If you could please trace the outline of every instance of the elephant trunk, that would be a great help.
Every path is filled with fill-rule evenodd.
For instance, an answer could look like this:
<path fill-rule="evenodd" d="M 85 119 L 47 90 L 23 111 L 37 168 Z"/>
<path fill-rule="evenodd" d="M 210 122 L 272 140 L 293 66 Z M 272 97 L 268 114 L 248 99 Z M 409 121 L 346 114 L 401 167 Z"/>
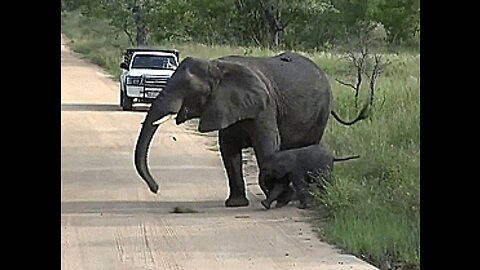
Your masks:
<path fill-rule="evenodd" d="M 170 114 L 176 114 L 179 110 L 181 103 L 181 99 L 178 98 L 174 99 L 168 99 L 165 97 L 160 97 L 164 99 L 159 99 L 153 104 L 142 125 L 141 130 L 136 143 L 135 154 L 134 159 L 137 172 L 147 184 L 151 192 L 157 193 L 159 189 L 159 186 L 151 174 L 147 164 L 148 153 L 151 142 L 159 126 L 158 121 Z"/>
<path fill-rule="evenodd" d="M 152 176 L 147 165 L 147 159 L 149 147 L 155 133 L 159 125 L 154 125 L 150 122 L 144 122 L 141 129 L 140 134 L 138 138 L 135 150 L 135 166 L 138 173 L 147 184 L 151 192 L 157 193 L 159 188 L 158 184 Z"/>

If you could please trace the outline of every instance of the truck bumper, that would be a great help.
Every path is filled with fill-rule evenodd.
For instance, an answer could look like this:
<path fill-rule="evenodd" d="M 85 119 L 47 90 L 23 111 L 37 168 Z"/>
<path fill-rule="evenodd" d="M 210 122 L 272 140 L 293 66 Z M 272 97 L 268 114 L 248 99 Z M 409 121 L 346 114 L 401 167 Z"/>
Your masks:
<path fill-rule="evenodd" d="M 134 101 L 139 102 L 150 102 L 154 100 L 161 91 L 163 91 L 163 88 L 146 88 L 143 86 L 136 86 L 128 85 L 126 88 L 126 95 L 129 97 L 134 99 Z"/>

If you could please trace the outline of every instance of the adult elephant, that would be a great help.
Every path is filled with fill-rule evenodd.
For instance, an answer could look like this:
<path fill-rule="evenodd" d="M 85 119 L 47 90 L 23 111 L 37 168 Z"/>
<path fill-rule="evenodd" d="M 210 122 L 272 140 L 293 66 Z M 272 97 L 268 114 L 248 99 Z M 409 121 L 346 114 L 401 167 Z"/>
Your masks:
<path fill-rule="evenodd" d="M 287 52 L 276 56 L 262 58 L 254 57 L 230 56 L 209 60 L 187 57 L 180 64 L 168 83 L 165 90 L 160 93 L 152 104 L 142 125 L 135 149 L 135 164 L 137 172 L 146 182 L 153 193 L 157 193 L 159 187 L 149 171 L 147 164 L 147 154 L 150 143 L 159 125 L 157 121 L 170 114 L 177 114 L 176 121 L 177 125 L 194 118 L 200 118 L 198 132 L 208 132 L 218 130 L 221 155 L 227 172 L 230 194 L 225 203 L 227 207 L 247 206 L 249 203 L 246 197 L 242 169 L 242 148 L 253 147 L 260 169 L 266 157 L 278 150 L 301 147 L 320 142 L 331 112 L 337 120 L 345 124 L 351 124 L 361 119 L 362 113 L 352 122 L 341 121 L 332 111 L 332 95 L 330 82 L 325 74 L 310 60 L 296 53 Z"/>

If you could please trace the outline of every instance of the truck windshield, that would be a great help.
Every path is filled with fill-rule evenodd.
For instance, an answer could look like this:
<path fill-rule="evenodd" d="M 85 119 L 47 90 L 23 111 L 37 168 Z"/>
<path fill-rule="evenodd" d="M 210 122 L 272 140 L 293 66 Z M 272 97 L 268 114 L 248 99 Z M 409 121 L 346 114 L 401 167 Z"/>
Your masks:
<path fill-rule="evenodd" d="M 175 69 L 177 65 L 175 60 L 174 57 L 165 56 L 151 55 L 137 55 L 134 59 L 132 64 L 132 68 L 153 69 Z"/>

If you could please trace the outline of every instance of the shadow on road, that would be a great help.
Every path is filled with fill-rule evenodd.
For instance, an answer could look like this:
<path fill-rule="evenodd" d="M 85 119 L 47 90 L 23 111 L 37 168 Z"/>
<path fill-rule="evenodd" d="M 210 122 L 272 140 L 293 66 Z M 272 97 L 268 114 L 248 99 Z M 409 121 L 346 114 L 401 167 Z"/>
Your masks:
<path fill-rule="evenodd" d="M 61 104 L 61 111 L 78 111 L 82 112 L 93 111 L 122 111 L 121 107 L 119 105 L 113 104 L 97 104 L 77 103 L 70 103 L 66 104 Z M 134 107 L 134 111 L 132 112 L 144 112 L 148 111 L 148 106 L 140 105 L 138 105 Z"/>
<path fill-rule="evenodd" d="M 283 220 L 294 207 L 293 205 L 288 205 L 282 208 L 266 211 L 261 205 L 258 199 L 251 198 L 249 207 L 231 208 L 224 207 L 224 200 L 188 201 L 170 201 L 166 202 L 156 201 L 69 201 L 61 203 L 61 214 L 70 215 L 68 223 L 83 227 L 86 226 L 125 226 L 132 222 L 138 222 L 138 216 L 149 216 L 164 219 L 168 216 L 172 218 L 182 215 L 186 215 L 196 219 L 200 219 L 208 217 L 228 217 L 237 220 L 250 220 L 250 217 L 257 222 L 262 221 L 271 222 L 273 218 L 278 217 Z"/>
<path fill-rule="evenodd" d="M 214 208 L 225 209 L 224 201 L 179 201 L 171 202 L 149 201 L 77 201 L 61 202 L 61 214 L 84 214 L 89 213 L 128 214 L 151 213 L 170 213 L 173 209 L 177 207 L 194 210 L 201 212 L 204 210 Z"/>

